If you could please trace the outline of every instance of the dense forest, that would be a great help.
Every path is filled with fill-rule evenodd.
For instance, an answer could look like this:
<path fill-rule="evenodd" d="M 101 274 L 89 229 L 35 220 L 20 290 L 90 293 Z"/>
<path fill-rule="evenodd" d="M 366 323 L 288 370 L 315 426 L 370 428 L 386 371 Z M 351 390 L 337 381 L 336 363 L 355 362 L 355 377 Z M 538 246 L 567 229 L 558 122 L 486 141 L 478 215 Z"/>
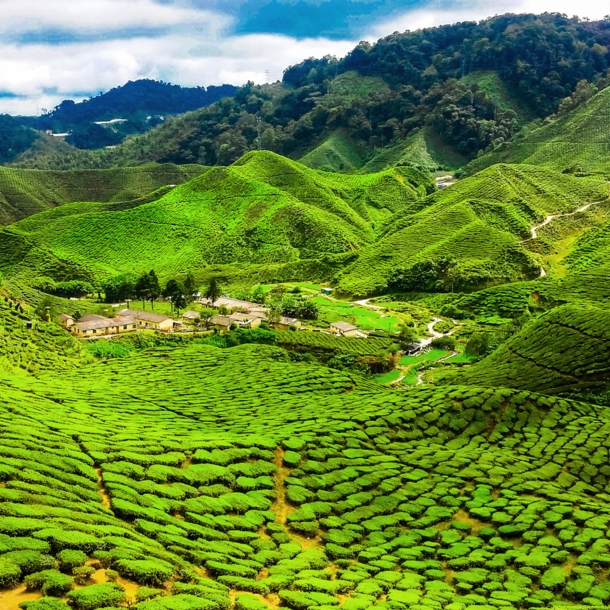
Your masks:
<path fill-rule="evenodd" d="M 69 100 L 65 100 L 51 111 L 38 117 L 19 117 L 20 123 L 41 131 L 51 130 L 56 133 L 71 132 L 66 141 L 76 147 L 83 149 L 92 149 L 119 144 L 129 134 L 142 133 L 163 122 L 166 116 L 180 114 L 207 106 L 225 97 L 233 95 L 238 88 L 230 85 L 188 88 L 148 79 L 133 81 L 79 103 Z M 125 121 L 103 126 L 97 122 L 111 121 L 114 119 L 121 119 Z"/>

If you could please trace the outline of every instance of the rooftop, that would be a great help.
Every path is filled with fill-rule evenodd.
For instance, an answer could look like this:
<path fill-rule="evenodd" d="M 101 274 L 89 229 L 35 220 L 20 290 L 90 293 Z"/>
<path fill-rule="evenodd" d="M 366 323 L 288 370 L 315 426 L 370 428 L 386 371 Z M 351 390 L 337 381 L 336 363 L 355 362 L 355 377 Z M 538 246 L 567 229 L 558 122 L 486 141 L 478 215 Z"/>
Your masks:
<path fill-rule="evenodd" d="M 124 309 L 119 311 L 116 315 L 119 317 L 132 317 L 136 319 L 142 320 L 155 323 L 160 323 L 166 320 L 171 319 L 169 316 L 161 314 L 156 314 L 152 312 L 140 311 L 138 310 Z"/>
<path fill-rule="evenodd" d="M 122 326 L 126 325 L 135 324 L 135 319 L 132 317 L 102 318 L 83 322 L 75 323 L 75 328 L 82 331 L 91 330 L 96 330 Z"/>
<path fill-rule="evenodd" d="M 184 318 L 191 320 L 195 320 L 195 319 L 199 318 L 199 313 L 193 310 L 190 310 L 185 312 L 182 316 Z"/>
<path fill-rule="evenodd" d="M 339 330 L 342 332 L 347 332 L 357 330 L 359 328 L 347 322 L 343 321 L 337 321 L 339 322 L 334 322 L 330 324 L 330 326 Z"/>
<path fill-rule="evenodd" d="M 213 306 L 218 308 L 223 306 L 229 309 L 233 309 L 237 308 L 249 310 L 260 308 L 263 306 L 261 304 L 249 302 L 241 300 L 228 297 L 220 297 L 214 302 Z M 211 301 L 205 298 L 201 300 L 201 304 L 212 305 Z"/>
<path fill-rule="evenodd" d="M 231 322 L 232 322 L 230 318 L 226 316 L 215 316 L 210 319 L 211 323 L 216 325 L 223 326 L 230 326 Z"/>

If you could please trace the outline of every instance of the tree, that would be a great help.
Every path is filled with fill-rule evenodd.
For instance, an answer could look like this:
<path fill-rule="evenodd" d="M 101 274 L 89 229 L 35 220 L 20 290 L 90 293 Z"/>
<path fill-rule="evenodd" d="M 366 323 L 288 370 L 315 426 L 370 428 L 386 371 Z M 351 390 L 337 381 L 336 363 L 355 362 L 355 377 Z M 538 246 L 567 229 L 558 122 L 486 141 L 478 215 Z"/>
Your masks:
<path fill-rule="evenodd" d="M 142 306 L 145 310 L 145 304 L 148 299 L 149 289 L 149 275 L 144 272 L 137 280 L 135 284 L 135 296 L 142 301 Z"/>
<path fill-rule="evenodd" d="M 102 287 L 106 303 L 119 303 L 133 298 L 135 294 L 135 286 L 136 284 L 134 276 L 129 273 L 120 275 L 116 275 L 108 280 L 106 282 Z"/>
<path fill-rule="evenodd" d="M 197 284 L 193 273 L 189 270 L 183 284 L 185 289 L 185 294 L 187 302 L 190 303 L 194 300 L 194 296 L 197 289 Z"/>
<path fill-rule="evenodd" d="M 82 313 L 80 310 L 76 310 L 73 314 L 72 317 L 75 322 L 78 322 L 83 316 L 82 317 Z"/>
<path fill-rule="evenodd" d="M 179 281 L 171 278 L 167 283 L 163 293 L 164 298 L 169 299 L 172 304 L 172 309 L 178 312 L 186 307 L 187 303 L 186 287 Z"/>
<path fill-rule="evenodd" d="M 35 309 L 35 313 L 38 318 L 44 321 L 50 322 L 56 315 L 56 307 L 55 303 L 51 297 L 46 296 L 38 304 Z"/>
<path fill-rule="evenodd" d="M 154 270 L 151 270 L 148 275 L 149 275 L 149 299 L 151 303 L 151 307 L 154 311 L 154 301 L 159 297 L 161 293 L 161 289 L 159 281 L 157 276 Z"/>
<path fill-rule="evenodd" d="M 415 329 L 406 325 L 401 325 L 399 333 L 398 338 L 404 350 L 408 348 L 415 343 L 418 339 Z"/>
<path fill-rule="evenodd" d="M 216 279 L 217 278 L 212 278 L 204 294 L 204 295 L 210 302 L 213 307 L 215 303 L 222 294 L 222 290 Z"/>

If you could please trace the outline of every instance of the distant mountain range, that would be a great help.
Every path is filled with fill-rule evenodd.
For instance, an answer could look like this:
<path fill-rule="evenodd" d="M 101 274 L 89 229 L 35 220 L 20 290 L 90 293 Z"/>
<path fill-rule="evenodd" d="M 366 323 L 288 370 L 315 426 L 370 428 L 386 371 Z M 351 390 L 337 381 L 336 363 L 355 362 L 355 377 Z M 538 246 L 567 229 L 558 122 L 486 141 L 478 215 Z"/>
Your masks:
<path fill-rule="evenodd" d="M 64 101 L 48 113 L 35 117 L 10 117 L 5 115 L 0 118 L 0 162 L 9 162 L 32 145 L 40 136 L 26 128 L 58 137 L 77 149 L 96 149 L 119 144 L 129 135 L 143 133 L 162 123 L 170 116 L 182 114 L 203 107 L 235 94 L 237 87 L 230 85 L 191 88 L 145 79 L 133 81 L 79 103 L 69 100 Z"/>

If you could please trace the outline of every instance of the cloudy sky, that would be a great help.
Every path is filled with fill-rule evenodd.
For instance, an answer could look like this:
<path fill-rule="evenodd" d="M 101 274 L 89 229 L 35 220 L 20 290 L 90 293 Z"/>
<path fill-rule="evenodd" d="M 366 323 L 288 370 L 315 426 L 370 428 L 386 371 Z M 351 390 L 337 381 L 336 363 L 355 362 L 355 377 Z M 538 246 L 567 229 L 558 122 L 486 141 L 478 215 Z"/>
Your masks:
<path fill-rule="evenodd" d="M 308 57 L 329 54 L 342 56 L 361 40 L 373 41 L 392 32 L 485 17 L 506 12 L 560 12 L 598 19 L 610 12 L 608 0 L 404 0 L 0 0 L 0 112 L 15 114 L 33 114 L 52 108 L 64 99 L 80 100 L 137 78 L 153 78 L 187 86 L 229 83 L 240 85 L 248 80 L 264 82 L 269 75 L 274 80 L 281 78 L 283 69 Z"/>

